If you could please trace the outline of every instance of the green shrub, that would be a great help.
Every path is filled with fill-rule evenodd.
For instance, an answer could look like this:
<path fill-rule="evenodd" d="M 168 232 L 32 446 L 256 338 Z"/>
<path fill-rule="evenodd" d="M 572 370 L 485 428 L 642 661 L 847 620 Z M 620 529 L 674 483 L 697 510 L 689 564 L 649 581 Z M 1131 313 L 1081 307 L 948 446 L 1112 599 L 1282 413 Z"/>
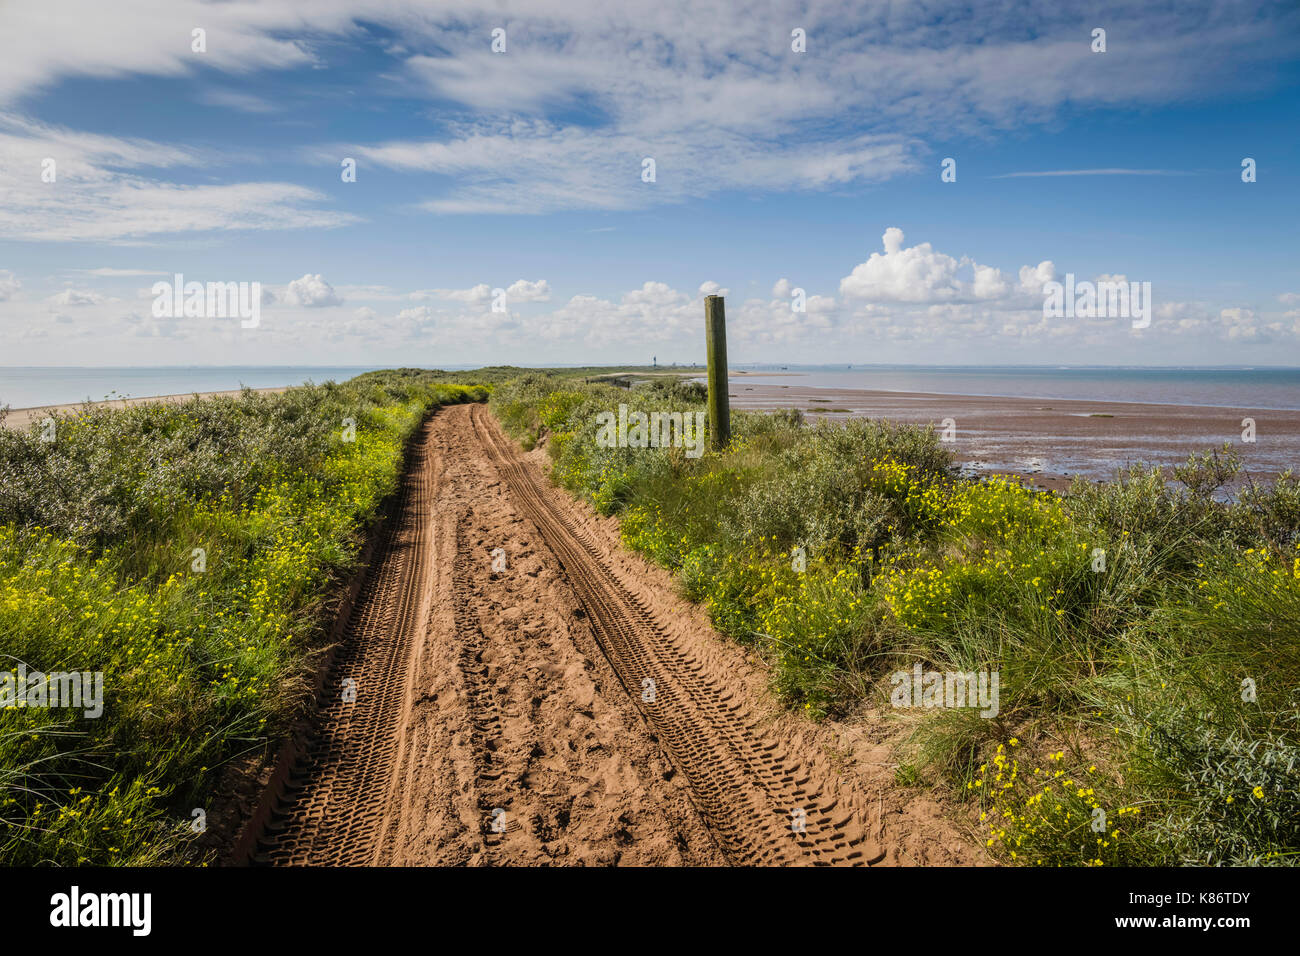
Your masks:
<path fill-rule="evenodd" d="M 192 808 L 206 806 L 220 767 L 282 733 L 306 691 L 307 661 L 334 577 L 353 566 L 366 527 L 400 478 L 405 441 L 432 406 L 487 399 L 486 389 L 437 383 L 428 376 L 369 374 L 354 384 L 305 387 L 277 395 L 145 405 L 116 412 L 94 407 L 58 420 L 55 443 L 45 443 L 33 432 L 0 432 L 0 667 L 6 670 L 103 672 L 104 710 L 98 717 L 67 708 L 0 708 L 0 865 L 145 864 L 199 858 L 190 828 Z M 345 418 L 356 422 L 355 441 L 344 440 Z"/>

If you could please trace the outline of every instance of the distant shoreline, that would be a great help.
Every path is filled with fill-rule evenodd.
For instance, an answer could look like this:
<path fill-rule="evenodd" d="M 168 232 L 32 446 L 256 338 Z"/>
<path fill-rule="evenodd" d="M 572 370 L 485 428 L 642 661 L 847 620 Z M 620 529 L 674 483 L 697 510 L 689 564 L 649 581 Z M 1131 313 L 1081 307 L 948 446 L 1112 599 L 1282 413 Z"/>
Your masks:
<path fill-rule="evenodd" d="M 753 382 L 747 376 L 729 381 L 732 411 L 798 408 L 811 421 L 866 417 L 910 424 L 933 424 L 937 432 L 943 432 L 945 419 L 953 422 L 951 447 L 957 458 L 973 473 L 1017 475 L 1054 491 L 1066 488 L 1075 477 L 1110 481 L 1121 466 L 1137 462 L 1166 466 L 1183 463 L 1189 455 L 1230 443 L 1250 475 L 1271 478 L 1300 462 L 1300 410 L 1061 399 L 943 394 Z M 1247 417 L 1255 422 L 1256 442 L 1243 442 L 1243 422 Z"/>
<path fill-rule="evenodd" d="M 940 398 L 976 398 L 1013 401 L 1064 402 L 1085 401 L 1080 399 L 1043 395 L 1013 395 L 967 391 L 959 392 L 948 392 L 928 390 L 874 388 L 859 388 L 830 384 L 800 384 L 799 387 L 830 391 L 858 391 L 872 393 Z M 1209 409 L 1239 409 L 1247 407 L 1242 405 L 1183 401 L 1179 403 L 1116 399 L 1106 399 L 1108 405 L 1189 407 Z M 811 373 L 806 372 L 733 370 L 729 370 L 729 377 L 764 378 L 808 377 Z M 1263 406 L 1254 410 L 1300 412 L 1300 408 L 1275 408 Z M 693 381 L 706 382 L 702 376 L 697 376 Z M 1248 368 L 1235 371 L 1254 370 Z"/>
<path fill-rule="evenodd" d="M 34 406 L 26 408 L 11 409 L 4 420 L 4 426 L 12 428 L 25 428 L 33 422 L 57 412 L 75 411 L 88 404 L 96 407 L 103 406 L 123 408 L 158 402 L 177 404 L 195 398 L 208 398 L 238 396 L 242 394 L 242 389 L 219 391 L 175 394 L 114 399 L 91 402 L 81 402 Z M 294 386 L 253 388 L 251 391 L 262 393 L 281 393 Z"/>
<path fill-rule="evenodd" d="M 866 417 L 900 423 L 931 424 L 941 433 L 948 418 L 954 423 L 951 447 L 958 461 L 971 473 L 1016 475 L 1047 489 L 1064 490 L 1077 477 L 1109 481 L 1124 464 L 1142 462 L 1167 466 L 1184 462 L 1189 455 L 1230 443 L 1241 456 L 1246 472 L 1258 478 L 1271 478 L 1300 462 L 1300 410 L 1240 407 L 914 392 L 761 382 L 756 375 L 731 373 L 731 405 L 736 412 L 798 408 L 809 421 Z M 180 403 L 193 398 L 239 396 L 242 389 L 99 400 L 89 405 L 123 408 L 156 402 Z M 80 402 L 11 409 L 3 425 L 22 429 L 50 414 L 74 412 L 88 403 Z M 1253 418 L 1258 436 L 1255 443 L 1242 442 L 1242 419 Z M 296 385 L 251 389 L 260 393 L 280 393 Z"/>

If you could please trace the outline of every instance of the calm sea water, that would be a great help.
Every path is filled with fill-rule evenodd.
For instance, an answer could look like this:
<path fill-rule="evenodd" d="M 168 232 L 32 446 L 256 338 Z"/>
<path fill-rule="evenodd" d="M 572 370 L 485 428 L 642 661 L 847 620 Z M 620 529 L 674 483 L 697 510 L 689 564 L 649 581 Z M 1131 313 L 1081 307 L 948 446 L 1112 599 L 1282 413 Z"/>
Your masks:
<path fill-rule="evenodd" d="M 243 387 L 261 388 L 297 385 L 309 381 L 320 383 L 331 380 L 340 382 L 379 367 L 264 367 L 152 367 L 148 368 L 0 367 L 0 404 L 16 408 L 121 398 L 233 390 Z"/>
<path fill-rule="evenodd" d="M 741 365 L 732 368 L 754 373 L 755 381 L 828 388 L 861 388 L 913 392 L 1278 409 L 1300 409 L 1300 368 L 1217 369 L 1181 368 L 926 367 L 922 366 L 803 366 Z M 18 408 L 113 398 L 161 395 L 295 385 L 306 382 L 343 381 L 379 366 L 261 367 L 46 368 L 24 367 L 0 368 L 0 404 Z"/>
<path fill-rule="evenodd" d="M 995 396 L 1272 409 L 1300 409 L 1300 368 L 1106 368 L 866 366 L 800 366 L 740 365 L 731 368 L 752 373 L 755 381 L 812 387 L 873 389 L 902 392 L 925 392 L 973 396 Z"/>

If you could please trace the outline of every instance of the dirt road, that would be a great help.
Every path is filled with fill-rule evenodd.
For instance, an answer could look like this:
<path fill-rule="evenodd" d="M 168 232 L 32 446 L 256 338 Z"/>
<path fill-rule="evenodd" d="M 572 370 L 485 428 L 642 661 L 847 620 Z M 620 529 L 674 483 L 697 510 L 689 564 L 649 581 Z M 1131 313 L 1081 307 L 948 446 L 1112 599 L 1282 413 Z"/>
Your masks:
<path fill-rule="evenodd" d="M 376 865 L 621 864 L 625 865 L 967 863 L 978 859 L 933 806 L 885 792 L 891 771 L 871 730 L 815 727 L 781 712 L 767 698 L 759 671 L 739 648 L 716 636 L 697 609 L 675 596 L 668 576 L 618 548 L 615 526 L 549 486 L 536 457 L 520 453 L 482 405 L 444 408 L 426 425 L 414 452 L 397 514 L 364 586 L 327 682 L 314 731 L 260 844 L 256 860 L 274 864 Z"/>

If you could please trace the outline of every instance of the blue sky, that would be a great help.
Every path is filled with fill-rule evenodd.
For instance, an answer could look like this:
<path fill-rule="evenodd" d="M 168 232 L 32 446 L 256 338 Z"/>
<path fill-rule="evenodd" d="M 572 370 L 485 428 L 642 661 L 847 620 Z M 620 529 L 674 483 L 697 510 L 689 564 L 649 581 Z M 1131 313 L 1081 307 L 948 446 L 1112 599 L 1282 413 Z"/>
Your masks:
<path fill-rule="evenodd" d="M 1293 3 L 668 3 L 319 1 L 311 4 L 134 1 L 0 6 L 0 364 L 525 364 L 700 360 L 704 294 L 725 292 L 732 362 L 1300 364 L 1300 182 L 1300 9 Z M 1069 274 L 1151 283 L 1155 317 L 1147 329 L 1120 318 L 1044 318 L 1042 283 Z M 223 317 L 155 317 L 150 286 L 178 272 L 200 282 L 260 282 L 266 291 L 257 328 Z M 1241 182 L 1242 158 L 1256 160 L 1257 182 Z M 341 181 L 342 159 L 357 160 L 357 182 Z M 956 159 L 956 182 L 940 181 L 940 162 Z M 794 288 L 805 289 L 806 312 L 791 311 Z M 42 160 L 56 160 L 55 182 L 42 181 Z M 655 159 L 655 182 L 642 182 L 644 158 Z M 1093 29 L 1106 30 L 1106 52 L 1094 52 Z M 806 31 L 806 50 L 792 50 L 792 29 Z M 506 51 L 491 50 L 496 28 L 505 29 Z M 193 50 L 193 29 L 205 29 L 205 50 Z"/>

